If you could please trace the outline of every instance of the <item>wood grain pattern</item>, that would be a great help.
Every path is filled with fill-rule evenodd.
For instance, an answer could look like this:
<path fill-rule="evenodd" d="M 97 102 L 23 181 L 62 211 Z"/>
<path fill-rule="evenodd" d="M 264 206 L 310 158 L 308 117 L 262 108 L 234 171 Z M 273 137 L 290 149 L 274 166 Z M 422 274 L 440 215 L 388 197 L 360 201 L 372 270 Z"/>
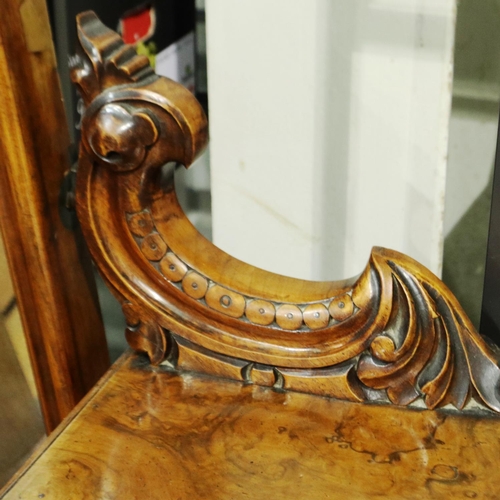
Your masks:
<path fill-rule="evenodd" d="M 0 313 L 3 313 L 5 310 L 10 308 L 12 303 L 15 299 L 13 286 L 9 271 L 7 258 L 6 257 L 3 242 L 0 234 Z"/>
<path fill-rule="evenodd" d="M 207 120 L 195 98 L 180 85 L 154 74 L 145 59 L 124 45 L 117 34 L 104 27 L 91 11 L 79 16 L 80 53 L 73 61 L 72 76 L 87 106 L 82 122 L 82 144 L 77 182 L 77 212 L 95 261 L 123 304 L 129 325 L 126 337 L 133 348 L 148 353 L 152 362 L 271 386 L 360 401 L 374 401 L 408 405 L 419 400 L 429 409 L 450 405 L 463 410 L 472 399 L 500 413 L 500 355 L 476 331 L 453 295 L 439 279 L 411 258 L 390 250 L 375 247 L 366 268 L 359 277 L 339 282 L 308 282 L 275 275 L 234 259 L 203 238 L 190 223 L 177 202 L 174 185 L 174 164 L 190 165 L 207 143 Z"/>
<path fill-rule="evenodd" d="M 4 493 L 4 499 L 94 499 L 98 498 L 197 499 L 338 499 L 496 499 L 499 493 L 500 421 L 490 415 L 460 415 L 442 411 L 411 410 L 379 405 L 360 405 L 311 395 L 287 392 L 188 373 L 175 374 L 150 366 L 144 358 L 134 356 L 122 360 L 76 415 L 68 419 Z"/>
<path fill-rule="evenodd" d="M 68 148 L 69 142 L 45 2 L 41 0 L 4 0 L 0 4 L 0 91 L 2 102 L 0 109 L 0 224 L 29 348 L 47 430 L 52 430 L 110 365 L 88 256 L 80 235 L 64 228 L 59 217 L 59 195 L 62 179 L 68 167 Z"/>

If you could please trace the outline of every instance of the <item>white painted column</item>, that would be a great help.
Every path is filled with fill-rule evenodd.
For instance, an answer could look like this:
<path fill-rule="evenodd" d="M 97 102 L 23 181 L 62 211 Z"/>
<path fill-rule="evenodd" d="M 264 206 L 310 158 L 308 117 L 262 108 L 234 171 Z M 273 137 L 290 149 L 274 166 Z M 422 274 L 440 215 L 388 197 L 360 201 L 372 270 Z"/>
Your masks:
<path fill-rule="evenodd" d="M 444 196 L 452 76 L 455 0 L 206 0 L 207 41 L 211 147 L 213 222 L 214 242 L 232 255 L 258 266 L 284 274 L 311 279 L 338 279 L 359 273 L 365 265 L 372 245 L 380 245 L 400 250 L 416 258 L 436 272 L 440 272 L 442 248 Z"/>

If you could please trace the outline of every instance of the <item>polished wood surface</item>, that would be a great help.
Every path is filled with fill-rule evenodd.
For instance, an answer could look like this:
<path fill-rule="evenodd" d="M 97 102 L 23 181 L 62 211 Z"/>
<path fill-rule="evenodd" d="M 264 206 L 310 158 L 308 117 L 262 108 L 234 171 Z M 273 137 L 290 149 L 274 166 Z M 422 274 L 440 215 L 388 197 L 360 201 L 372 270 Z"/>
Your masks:
<path fill-rule="evenodd" d="M 375 247 L 364 271 L 356 278 L 335 282 L 310 282 L 280 276 L 256 268 L 232 258 L 200 235 L 185 216 L 175 196 L 174 171 L 176 163 L 188 168 L 207 143 L 207 121 L 202 109 L 192 94 L 177 83 L 155 75 L 146 58 L 124 44 L 118 35 L 103 25 L 91 11 L 78 16 L 79 52 L 72 61 L 72 77 L 87 107 L 82 120 L 82 142 L 77 179 L 77 211 L 94 260 L 122 304 L 128 324 L 127 339 L 134 350 L 147 352 L 152 363 L 212 374 L 283 389 L 333 396 L 353 401 L 371 401 L 407 405 L 419 399 L 429 410 L 451 404 L 460 411 L 472 400 L 500 413 L 500 355 L 477 332 L 454 296 L 440 280 L 416 261 L 395 251 Z"/>
<path fill-rule="evenodd" d="M 69 142 L 45 0 L 1 0 L 0 5 L 0 144 L 0 224 L 28 344 L 47 431 L 51 431 L 93 385 L 110 365 L 89 259 L 78 231 L 72 232 L 64 227 L 59 216 L 59 195 L 64 174 L 68 167 L 68 150 Z"/>
<path fill-rule="evenodd" d="M 82 407 L 63 424 L 5 492 L 5 499 L 171 499 L 327 499 L 468 499 L 497 499 L 500 495 L 500 420 L 480 413 L 451 414 L 443 410 L 427 411 L 336 401 L 318 396 L 282 391 L 190 373 L 168 373 L 164 369 L 152 367 L 145 358 L 127 355 L 113 369 Z"/>

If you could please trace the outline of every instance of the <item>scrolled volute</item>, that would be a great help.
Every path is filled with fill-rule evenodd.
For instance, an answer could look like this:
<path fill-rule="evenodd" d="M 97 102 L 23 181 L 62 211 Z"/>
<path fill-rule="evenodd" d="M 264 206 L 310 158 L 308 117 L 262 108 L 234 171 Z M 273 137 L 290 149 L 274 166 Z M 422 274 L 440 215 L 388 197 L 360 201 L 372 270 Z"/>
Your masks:
<path fill-rule="evenodd" d="M 149 115 L 147 110 L 142 111 L 123 104 L 110 103 L 101 107 L 96 115 L 92 117 L 90 123 L 85 125 L 89 129 L 88 144 L 92 150 L 99 159 L 118 171 L 127 171 L 135 169 L 141 165 L 149 148 L 158 140 L 158 130 L 153 117 Z"/>

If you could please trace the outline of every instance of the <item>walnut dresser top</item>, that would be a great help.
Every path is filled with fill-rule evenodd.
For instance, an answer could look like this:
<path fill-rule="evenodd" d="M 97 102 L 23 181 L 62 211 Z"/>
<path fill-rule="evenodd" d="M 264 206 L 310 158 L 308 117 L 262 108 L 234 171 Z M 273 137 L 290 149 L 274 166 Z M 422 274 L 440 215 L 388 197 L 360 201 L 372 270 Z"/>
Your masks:
<path fill-rule="evenodd" d="M 126 354 L 34 455 L 4 492 L 3 499 L 191 499 L 342 499 L 389 498 L 393 499 L 460 498 L 496 499 L 500 494 L 500 418 L 483 413 L 456 413 L 344 402 L 307 394 L 288 392 L 189 373 L 177 374 L 153 367 L 141 356 Z"/>

